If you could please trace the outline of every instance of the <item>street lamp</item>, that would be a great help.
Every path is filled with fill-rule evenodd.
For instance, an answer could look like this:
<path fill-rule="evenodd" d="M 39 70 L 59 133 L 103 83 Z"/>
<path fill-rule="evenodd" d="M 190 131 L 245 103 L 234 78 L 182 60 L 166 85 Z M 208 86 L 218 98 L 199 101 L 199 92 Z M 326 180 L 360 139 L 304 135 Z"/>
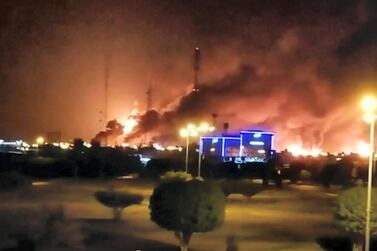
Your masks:
<path fill-rule="evenodd" d="M 36 138 L 36 143 L 39 145 L 43 145 L 45 141 L 46 140 L 42 137 L 40 136 Z"/>
<path fill-rule="evenodd" d="M 370 144 L 369 154 L 368 177 L 367 201 L 366 210 L 366 215 L 365 238 L 365 251 L 370 251 L 370 230 L 371 210 L 372 188 L 372 173 L 374 161 L 374 146 L 375 142 L 374 138 L 375 128 L 374 130 L 375 124 L 376 116 L 375 112 L 377 107 L 377 99 L 372 96 L 365 96 L 362 101 L 362 107 L 365 112 L 365 118 L 370 125 Z"/>
<path fill-rule="evenodd" d="M 182 138 L 186 138 L 186 148 L 185 165 L 185 172 L 188 173 L 188 164 L 189 146 L 189 137 L 196 137 L 198 134 L 196 130 L 196 128 L 193 124 L 189 124 L 186 128 L 182 128 L 179 132 L 179 133 Z"/>
<path fill-rule="evenodd" d="M 204 133 L 211 132 L 215 130 L 215 127 L 211 126 L 207 123 L 201 123 L 197 128 L 197 130 L 198 132 L 203 134 Z M 201 146 L 200 138 L 199 139 L 198 159 L 198 176 L 196 177 L 201 177 L 201 168 L 202 150 L 200 146 Z"/>
<path fill-rule="evenodd" d="M 198 134 L 202 134 L 207 132 L 214 131 L 215 128 L 207 123 L 202 123 L 198 126 L 194 124 L 190 123 L 184 128 L 180 129 L 179 133 L 181 137 L 186 139 L 186 154 L 185 167 L 186 173 L 188 172 L 188 168 L 189 140 L 190 137 L 196 137 L 200 135 Z M 201 167 L 201 159 L 200 138 L 199 139 L 199 148 L 198 152 L 199 156 L 198 163 L 198 177 L 200 177 Z"/>

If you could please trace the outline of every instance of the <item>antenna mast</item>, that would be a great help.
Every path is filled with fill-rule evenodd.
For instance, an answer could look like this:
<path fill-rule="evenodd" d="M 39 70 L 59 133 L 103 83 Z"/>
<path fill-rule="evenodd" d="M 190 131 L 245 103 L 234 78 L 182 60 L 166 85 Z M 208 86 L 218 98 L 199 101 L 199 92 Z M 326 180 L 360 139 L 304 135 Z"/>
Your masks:
<path fill-rule="evenodd" d="M 151 110 L 152 108 L 152 90 L 151 83 L 148 88 L 146 93 L 147 97 L 146 110 L 147 112 Z"/>
<path fill-rule="evenodd" d="M 193 65 L 194 73 L 194 82 L 192 92 L 199 92 L 199 86 L 198 82 L 200 66 L 201 55 L 200 54 L 200 48 L 198 47 L 196 47 L 194 51 L 194 61 Z"/>

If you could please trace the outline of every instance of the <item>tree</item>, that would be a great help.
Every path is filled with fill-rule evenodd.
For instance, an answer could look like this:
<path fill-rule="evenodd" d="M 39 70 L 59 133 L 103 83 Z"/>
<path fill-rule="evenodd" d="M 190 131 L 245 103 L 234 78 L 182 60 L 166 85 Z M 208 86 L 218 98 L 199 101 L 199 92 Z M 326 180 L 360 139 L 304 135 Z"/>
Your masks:
<path fill-rule="evenodd" d="M 360 187 L 350 189 L 346 190 L 340 193 L 337 199 L 335 208 L 334 213 L 336 224 L 349 234 L 352 240 L 353 244 L 353 251 L 361 251 L 364 243 L 365 225 L 366 207 L 366 203 L 367 193 L 366 188 Z M 371 227 L 371 235 L 377 235 L 377 200 L 372 200 Z M 373 188 L 372 194 L 377 194 L 377 188 Z"/>
<path fill-rule="evenodd" d="M 132 205 L 139 204 L 143 201 L 143 196 L 139 195 L 121 192 L 107 191 L 99 191 L 95 193 L 95 196 L 96 200 L 105 206 L 113 209 L 113 214 L 114 220 L 118 220 L 117 221 L 121 220 L 122 213 L 123 209 Z"/>
<path fill-rule="evenodd" d="M 153 194 L 150 199 L 151 220 L 161 227 L 174 232 L 180 243 L 181 251 L 187 251 L 189 243 L 193 233 L 198 232 L 209 232 L 223 224 L 225 208 L 225 197 L 219 186 L 213 183 L 195 180 L 187 181 L 177 181 L 166 182 L 161 184 L 155 188 Z"/>

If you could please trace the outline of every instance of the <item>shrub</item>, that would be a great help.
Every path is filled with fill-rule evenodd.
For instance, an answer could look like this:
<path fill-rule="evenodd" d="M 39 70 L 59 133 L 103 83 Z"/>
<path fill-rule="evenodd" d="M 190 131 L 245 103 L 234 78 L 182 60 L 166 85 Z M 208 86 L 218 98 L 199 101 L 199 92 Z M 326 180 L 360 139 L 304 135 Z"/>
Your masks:
<path fill-rule="evenodd" d="M 0 191 L 10 191 L 21 188 L 30 187 L 31 185 L 31 180 L 25 177 L 20 174 L 13 172 L 9 172 L 11 173 L 0 173 Z"/>
<path fill-rule="evenodd" d="M 176 172 L 172 171 L 168 171 L 163 175 L 159 178 L 166 181 L 176 180 L 180 180 L 187 181 L 192 180 L 192 175 L 188 173 L 182 171 Z"/>
<path fill-rule="evenodd" d="M 173 160 L 165 158 L 160 158 L 158 159 L 152 159 L 149 161 L 148 161 L 146 166 L 142 174 L 143 177 L 152 178 L 158 178 L 162 175 L 169 171 L 172 171 L 174 166 Z"/>
<path fill-rule="evenodd" d="M 67 220 L 64 214 L 64 210 L 60 207 L 51 207 L 53 208 L 34 209 L 26 208 L 14 210 L 15 209 L 1 209 L 0 216 L 0 248 L 7 248 L 16 247 L 12 250 L 39 250 L 39 248 L 52 248 L 65 247 L 70 249 L 81 248 L 84 237 L 79 224 Z"/>
<path fill-rule="evenodd" d="M 261 186 L 259 185 L 253 184 L 249 182 L 241 180 L 234 181 L 230 180 L 225 180 L 220 183 L 222 190 L 226 197 L 230 195 L 231 194 L 241 194 L 247 198 L 248 200 L 249 198 L 263 190 Z"/>
<path fill-rule="evenodd" d="M 367 193 L 366 188 L 360 187 L 356 187 L 351 189 L 346 190 L 340 193 L 337 199 L 336 204 L 334 211 L 334 215 L 336 224 L 350 235 L 354 244 L 354 250 L 361 250 L 363 245 L 363 238 L 365 229 L 366 203 Z M 377 201 L 372 199 L 371 226 L 371 236 L 377 236 Z M 377 194 L 377 188 L 373 188 L 372 194 Z"/>
<path fill-rule="evenodd" d="M 95 193 L 95 197 L 97 201 L 105 206 L 113 209 L 113 212 L 114 220 L 121 220 L 122 212 L 123 209 L 132 205 L 139 204 L 143 201 L 143 196 L 139 195 L 126 193 L 122 192 L 106 191 L 99 191 Z"/>
<path fill-rule="evenodd" d="M 311 179 L 311 175 L 312 176 L 310 171 L 304 169 L 300 171 L 300 180 L 305 181 L 309 181 Z"/>
<path fill-rule="evenodd" d="M 181 251 L 187 251 L 190 239 L 193 233 L 198 232 L 205 232 L 210 231 L 218 227 L 223 223 L 225 208 L 225 198 L 219 186 L 213 183 L 192 180 L 188 182 L 180 181 L 165 182 L 156 187 L 150 199 L 151 220 L 160 226 L 168 230 L 174 231 L 175 235 L 180 242 Z"/>

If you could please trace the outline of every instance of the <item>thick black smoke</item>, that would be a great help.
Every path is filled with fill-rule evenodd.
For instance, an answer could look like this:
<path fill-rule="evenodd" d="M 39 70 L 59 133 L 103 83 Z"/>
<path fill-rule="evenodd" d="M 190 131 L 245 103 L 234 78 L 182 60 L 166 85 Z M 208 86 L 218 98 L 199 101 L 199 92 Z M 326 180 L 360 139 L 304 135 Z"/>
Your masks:
<path fill-rule="evenodd" d="M 221 77 L 215 76 L 216 80 L 202 81 L 199 93 L 190 93 L 183 96 L 176 104 L 169 104 L 173 109 L 145 114 L 140 119 L 140 126 L 125 140 L 130 140 L 147 132 L 152 133 L 160 140 L 170 139 L 177 135 L 178 128 L 189 121 L 198 122 L 202 120 L 211 121 L 211 113 L 219 114 L 217 127 L 221 127 L 221 122 L 229 122 L 233 130 L 249 127 L 273 130 L 277 133 L 279 147 L 283 148 L 289 145 L 298 143 L 308 147 L 321 147 L 327 150 L 336 150 L 355 149 L 356 141 L 363 137 L 363 132 L 360 113 L 357 106 L 360 95 L 367 90 L 374 90 L 371 81 L 375 81 L 377 77 L 373 70 L 377 65 L 377 38 L 375 6 L 365 8 L 360 14 L 343 9 L 344 13 L 337 15 L 330 12 L 334 6 L 322 5 L 316 10 L 321 17 L 307 19 L 303 17 L 287 18 L 286 23 L 273 29 L 269 35 L 259 27 L 251 24 L 238 31 L 243 32 L 249 28 L 254 31 L 260 30 L 261 37 L 257 41 L 265 41 L 267 45 L 263 48 L 254 41 L 250 41 L 250 48 L 243 44 L 232 45 L 226 50 L 237 57 L 237 63 Z M 367 21 L 357 23 L 357 15 L 367 15 Z M 248 40 L 242 37 L 238 41 L 245 42 Z M 353 1 L 354 6 L 359 6 L 359 2 Z M 233 34 L 238 39 L 239 34 Z M 207 74 L 202 71 L 202 76 Z"/>

